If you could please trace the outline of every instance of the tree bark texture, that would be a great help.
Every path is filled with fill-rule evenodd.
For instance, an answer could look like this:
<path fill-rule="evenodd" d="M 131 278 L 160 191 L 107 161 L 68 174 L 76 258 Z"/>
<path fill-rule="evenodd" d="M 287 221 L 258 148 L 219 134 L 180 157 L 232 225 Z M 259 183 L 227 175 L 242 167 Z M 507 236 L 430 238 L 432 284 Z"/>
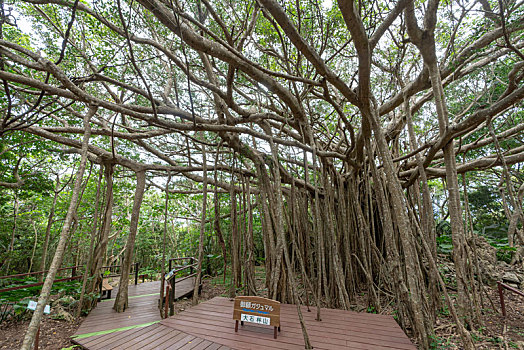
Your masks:
<path fill-rule="evenodd" d="M 136 186 L 130 223 L 129 232 L 121 268 L 121 272 L 118 292 L 114 302 L 113 309 L 118 312 L 124 312 L 128 305 L 128 293 L 129 277 L 133 261 L 135 241 L 138 230 L 138 224 L 141 205 L 145 191 L 146 177 L 145 171 L 141 170 L 136 172 Z"/>
<path fill-rule="evenodd" d="M 49 300 L 51 290 L 56 273 L 62 262 L 71 227 L 79 199 L 84 172 L 86 167 L 89 141 L 91 134 L 90 120 L 95 114 L 98 108 L 96 107 L 90 107 L 88 112 L 85 114 L 83 122 L 85 131 L 82 142 L 82 150 L 80 164 L 77 171 L 71 199 L 62 230 L 61 229 L 60 237 L 49 271 L 45 279 L 38 302 L 25 335 L 21 349 L 24 350 L 29 350 L 31 349 L 43 315 L 44 309 Z"/>

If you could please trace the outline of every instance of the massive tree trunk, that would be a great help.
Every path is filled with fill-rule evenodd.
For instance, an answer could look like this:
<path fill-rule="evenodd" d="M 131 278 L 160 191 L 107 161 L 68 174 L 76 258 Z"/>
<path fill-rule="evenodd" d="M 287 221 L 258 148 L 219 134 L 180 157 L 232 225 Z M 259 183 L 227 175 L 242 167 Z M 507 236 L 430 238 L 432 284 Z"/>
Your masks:
<path fill-rule="evenodd" d="M 124 257 L 121 268 L 121 272 L 118 292 L 114 304 L 113 309 L 118 312 L 124 312 L 128 305 L 128 292 L 129 276 L 133 259 L 135 241 L 138 229 L 138 224 L 142 200 L 145 190 L 146 174 L 144 170 L 138 170 L 136 173 L 137 181 L 130 224 L 129 234 L 124 255 Z"/>
<path fill-rule="evenodd" d="M 84 134 L 82 144 L 80 165 L 77 171 L 71 199 L 64 223 L 60 234 L 60 238 L 48 273 L 45 279 L 38 301 L 37 307 L 33 314 L 32 318 L 25 335 L 21 349 L 24 350 L 29 350 L 31 349 L 43 315 L 44 309 L 49 300 L 51 290 L 56 273 L 62 262 L 71 227 L 75 213 L 75 209 L 79 200 L 81 189 L 83 175 L 86 167 L 88 152 L 88 146 L 91 133 L 90 119 L 97 112 L 97 107 L 90 107 L 83 120 Z"/>

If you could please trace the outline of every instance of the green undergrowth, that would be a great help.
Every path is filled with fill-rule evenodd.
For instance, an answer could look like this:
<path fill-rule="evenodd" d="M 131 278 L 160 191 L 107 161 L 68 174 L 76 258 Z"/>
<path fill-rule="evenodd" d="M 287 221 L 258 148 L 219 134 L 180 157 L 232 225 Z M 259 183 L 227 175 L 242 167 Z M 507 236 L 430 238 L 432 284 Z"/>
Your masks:
<path fill-rule="evenodd" d="M 492 236 L 482 235 L 487 241 L 490 245 L 496 249 L 496 257 L 498 261 L 503 261 L 509 264 L 511 260 L 516 249 L 515 247 L 510 247 L 508 243 L 508 237 Z M 443 254 L 450 255 L 453 247 L 452 242 L 452 238 L 450 234 L 443 234 L 436 238 L 438 252 Z"/>
<path fill-rule="evenodd" d="M 213 286 L 229 289 L 233 281 L 232 275 L 230 269 L 226 269 L 225 279 L 223 269 L 222 271 L 218 271 L 217 275 L 210 278 L 210 284 Z M 265 281 L 265 270 L 264 266 L 255 266 L 255 280 L 260 281 Z M 236 288 L 236 293 L 239 295 L 243 294 L 243 287 L 239 287 L 241 288 Z M 262 288 L 261 290 L 260 288 L 257 290 L 259 294 L 263 294 L 266 289 Z M 228 292 L 222 294 L 222 296 L 228 296 Z M 244 286 L 244 283 L 240 284 Z"/>
<path fill-rule="evenodd" d="M 18 321 L 23 319 L 29 312 L 27 307 L 30 300 L 36 301 L 42 289 L 42 285 L 37 286 L 33 286 L 5 292 L 2 292 L 0 299 L 0 324 L 9 321 Z M 73 281 L 66 281 L 54 283 L 51 290 L 51 295 L 58 296 L 61 300 L 60 304 L 66 308 L 74 308 L 80 296 L 82 285 L 82 280 L 75 280 Z M 9 279 L 10 280 L 1 287 L 6 288 L 18 287 L 26 285 L 30 285 L 39 282 L 35 277 L 27 277 L 23 278 Z M 87 300 L 98 298 L 98 293 L 89 293 L 84 296 Z M 63 301 L 65 296 L 70 297 L 69 301 Z"/>

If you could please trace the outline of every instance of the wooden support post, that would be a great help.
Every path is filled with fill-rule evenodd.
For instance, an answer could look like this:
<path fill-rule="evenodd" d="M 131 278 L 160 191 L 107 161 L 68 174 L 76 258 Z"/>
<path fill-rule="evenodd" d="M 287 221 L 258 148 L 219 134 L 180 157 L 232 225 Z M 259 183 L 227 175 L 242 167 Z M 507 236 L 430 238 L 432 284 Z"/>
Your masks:
<path fill-rule="evenodd" d="M 99 283 L 100 288 L 99 289 L 100 295 L 98 299 L 99 303 L 101 300 L 102 295 L 103 291 L 102 290 L 103 286 L 102 288 L 103 282 L 103 274 L 100 275 L 101 280 L 100 278 L 100 285 Z"/>
<path fill-rule="evenodd" d="M 497 282 L 498 286 L 498 289 L 500 301 L 502 313 L 504 317 L 505 319 L 506 317 L 506 312 L 504 298 L 503 291 L 503 287 L 500 281 Z"/>
<path fill-rule="evenodd" d="M 166 285 L 166 292 L 164 300 L 164 318 L 167 318 L 168 316 L 169 297 L 170 291 L 170 286 L 168 285 Z"/>
<path fill-rule="evenodd" d="M 171 286 L 169 296 L 169 302 L 170 316 L 173 316 L 174 314 L 174 309 L 175 291 L 175 276 L 172 276 L 174 277 L 170 280 Z"/>
<path fill-rule="evenodd" d="M 139 264 L 137 261 L 135 264 L 135 285 L 139 284 L 138 283 L 138 270 Z"/>

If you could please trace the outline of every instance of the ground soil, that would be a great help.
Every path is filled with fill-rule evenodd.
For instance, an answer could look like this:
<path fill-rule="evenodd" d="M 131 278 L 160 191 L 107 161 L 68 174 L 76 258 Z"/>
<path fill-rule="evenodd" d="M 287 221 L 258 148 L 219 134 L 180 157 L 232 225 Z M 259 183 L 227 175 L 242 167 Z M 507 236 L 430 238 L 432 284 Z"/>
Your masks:
<path fill-rule="evenodd" d="M 475 341 L 476 349 L 515 349 L 524 350 L 524 298 L 505 290 L 504 295 L 507 316 L 505 321 L 500 309 L 499 293 L 495 287 L 486 287 L 486 292 L 483 297 L 484 305 L 481 315 L 481 324 L 475 329 L 470 330 Z M 438 316 L 436 331 L 436 336 L 434 341 L 435 349 L 461 349 L 461 342 L 451 317 L 441 312 Z"/>
<path fill-rule="evenodd" d="M 40 331 L 40 350 L 60 350 L 65 348 L 70 349 L 75 349 L 70 339 L 84 319 L 86 317 L 82 317 L 72 322 L 68 322 L 64 320 L 57 320 L 53 319 L 48 315 L 44 315 Z M 7 322 L 0 324 L 0 350 L 12 350 L 19 349 L 22 343 L 23 337 L 30 322 L 31 312 L 26 312 L 19 320 Z M 212 284 L 210 279 L 205 279 L 203 285 L 200 299 L 204 301 L 220 295 L 225 296 L 227 291 L 223 284 Z M 175 312 L 177 313 L 191 307 L 192 300 L 187 298 L 175 302 Z M 55 296 L 52 300 L 57 298 Z"/>
<path fill-rule="evenodd" d="M 71 335 L 75 332 L 78 327 L 83 320 L 83 318 L 81 318 L 72 323 L 62 320 L 55 320 L 46 315 L 45 315 L 41 324 L 39 349 L 54 350 L 58 350 L 72 346 L 70 339 Z M 29 316 L 22 321 L 9 323 L 5 325 L 0 326 L 0 349 L 12 350 L 19 349 L 22 343 L 23 337 L 30 321 Z"/>

